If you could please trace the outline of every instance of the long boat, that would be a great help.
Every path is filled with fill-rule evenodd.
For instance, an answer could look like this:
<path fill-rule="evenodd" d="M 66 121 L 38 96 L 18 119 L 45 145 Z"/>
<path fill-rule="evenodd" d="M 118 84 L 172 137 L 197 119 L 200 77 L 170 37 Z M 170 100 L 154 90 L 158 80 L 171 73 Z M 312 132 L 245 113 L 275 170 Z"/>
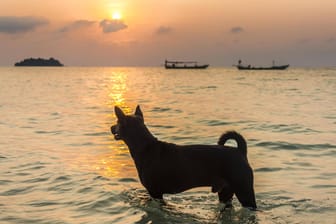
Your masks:
<path fill-rule="evenodd" d="M 206 64 L 198 65 L 199 64 L 195 61 L 171 61 L 165 60 L 165 68 L 168 69 L 206 69 L 209 65 L 210 64 Z"/>
<path fill-rule="evenodd" d="M 273 65 L 268 67 L 256 67 L 249 65 L 246 66 L 241 64 L 241 60 L 239 60 L 237 65 L 235 66 L 240 70 L 283 70 L 287 69 L 290 65 L 289 64 L 285 65 L 274 65 L 274 61 L 273 60 Z"/>
<path fill-rule="evenodd" d="M 289 66 L 289 64 L 285 65 L 276 66 L 266 67 L 255 67 L 247 66 L 237 65 L 236 67 L 240 70 L 284 70 L 288 68 Z"/>

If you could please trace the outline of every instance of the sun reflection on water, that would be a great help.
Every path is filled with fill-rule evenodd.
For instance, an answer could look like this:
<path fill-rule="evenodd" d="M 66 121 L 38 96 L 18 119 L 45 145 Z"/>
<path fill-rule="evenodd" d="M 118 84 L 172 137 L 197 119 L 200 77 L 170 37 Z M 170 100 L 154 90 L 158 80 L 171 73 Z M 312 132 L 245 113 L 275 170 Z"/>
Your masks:
<path fill-rule="evenodd" d="M 127 90 L 127 75 L 125 72 L 121 71 L 114 71 L 110 76 L 110 91 L 108 95 L 110 101 L 110 105 L 114 106 L 118 106 L 122 108 L 127 112 L 130 112 L 130 108 L 126 105 L 125 101 L 125 97 Z"/>
<path fill-rule="evenodd" d="M 93 164 L 95 171 L 99 173 L 101 176 L 115 178 L 128 178 L 136 176 L 136 172 L 133 161 L 131 158 L 128 150 L 124 143 L 112 140 L 111 144 L 112 145 L 108 146 L 109 151 L 107 153 L 101 154 L 96 157 L 95 164 Z"/>
<path fill-rule="evenodd" d="M 130 156 L 127 146 L 121 141 L 115 141 L 111 133 L 108 142 L 108 152 L 103 154 L 98 155 L 96 158 L 95 164 L 93 164 L 93 169 L 101 175 L 106 177 L 117 178 L 127 178 L 136 176 L 136 172 L 133 161 Z M 127 82 L 128 76 L 127 72 L 120 69 L 113 71 L 108 74 L 108 101 L 107 105 L 113 108 L 116 106 L 120 107 L 127 113 L 131 113 L 131 109 L 125 99 L 128 93 Z M 114 111 L 108 115 L 110 120 L 111 115 L 113 119 L 108 122 L 112 125 L 116 122 Z"/>

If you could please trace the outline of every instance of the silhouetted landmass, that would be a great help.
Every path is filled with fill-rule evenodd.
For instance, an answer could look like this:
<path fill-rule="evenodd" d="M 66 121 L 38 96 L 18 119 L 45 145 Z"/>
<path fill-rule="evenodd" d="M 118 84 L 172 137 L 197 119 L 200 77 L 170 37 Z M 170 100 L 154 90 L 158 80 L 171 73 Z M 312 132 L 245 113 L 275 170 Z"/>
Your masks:
<path fill-rule="evenodd" d="M 22 61 L 15 63 L 15 66 L 65 66 L 62 64 L 57 60 L 53 58 L 46 59 L 40 58 L 28 58 L 30 59 L 25 59 Z"/>

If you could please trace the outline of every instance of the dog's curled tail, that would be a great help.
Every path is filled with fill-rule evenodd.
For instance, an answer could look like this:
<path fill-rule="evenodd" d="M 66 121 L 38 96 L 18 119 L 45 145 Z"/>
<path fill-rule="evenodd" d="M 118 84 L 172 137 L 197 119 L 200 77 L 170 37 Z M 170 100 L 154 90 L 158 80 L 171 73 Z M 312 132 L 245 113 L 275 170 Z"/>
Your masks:
<path fill-rule="evenodd" d="M 243 156 L 247 157 L 247 145 L 245 139 L 238 133 L 234 131 L 229 131 L 223 134 L 222 134 L 218 141 L 218 145 L 224 145 L 228 139 L 234 139 L 237 143 L 237 147 L 239 151 L 243 154 Z"/>

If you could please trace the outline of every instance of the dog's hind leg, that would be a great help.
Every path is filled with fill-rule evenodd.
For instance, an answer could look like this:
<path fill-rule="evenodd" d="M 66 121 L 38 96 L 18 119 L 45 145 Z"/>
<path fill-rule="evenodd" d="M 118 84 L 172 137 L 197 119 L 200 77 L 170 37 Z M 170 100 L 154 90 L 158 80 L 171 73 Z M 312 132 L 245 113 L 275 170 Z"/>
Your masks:
<path fill-rule="evenodd" d="M 148 192 L 152 198 L 160 200 L 163 200 L 163 194 L 161 193 L 156 192 L 152 191 L 148 191 Z"/>
<path fill-rule="evenodd" d="M 235 194 L 242 205 L 242 206 L 250 209 L 251 210 L 256 210 L 257 207 L 256 202 L 254 190 L 252 186 L 248 186 L 244 185 L 246 186 L 240 186 L 236 188 Z"/>

